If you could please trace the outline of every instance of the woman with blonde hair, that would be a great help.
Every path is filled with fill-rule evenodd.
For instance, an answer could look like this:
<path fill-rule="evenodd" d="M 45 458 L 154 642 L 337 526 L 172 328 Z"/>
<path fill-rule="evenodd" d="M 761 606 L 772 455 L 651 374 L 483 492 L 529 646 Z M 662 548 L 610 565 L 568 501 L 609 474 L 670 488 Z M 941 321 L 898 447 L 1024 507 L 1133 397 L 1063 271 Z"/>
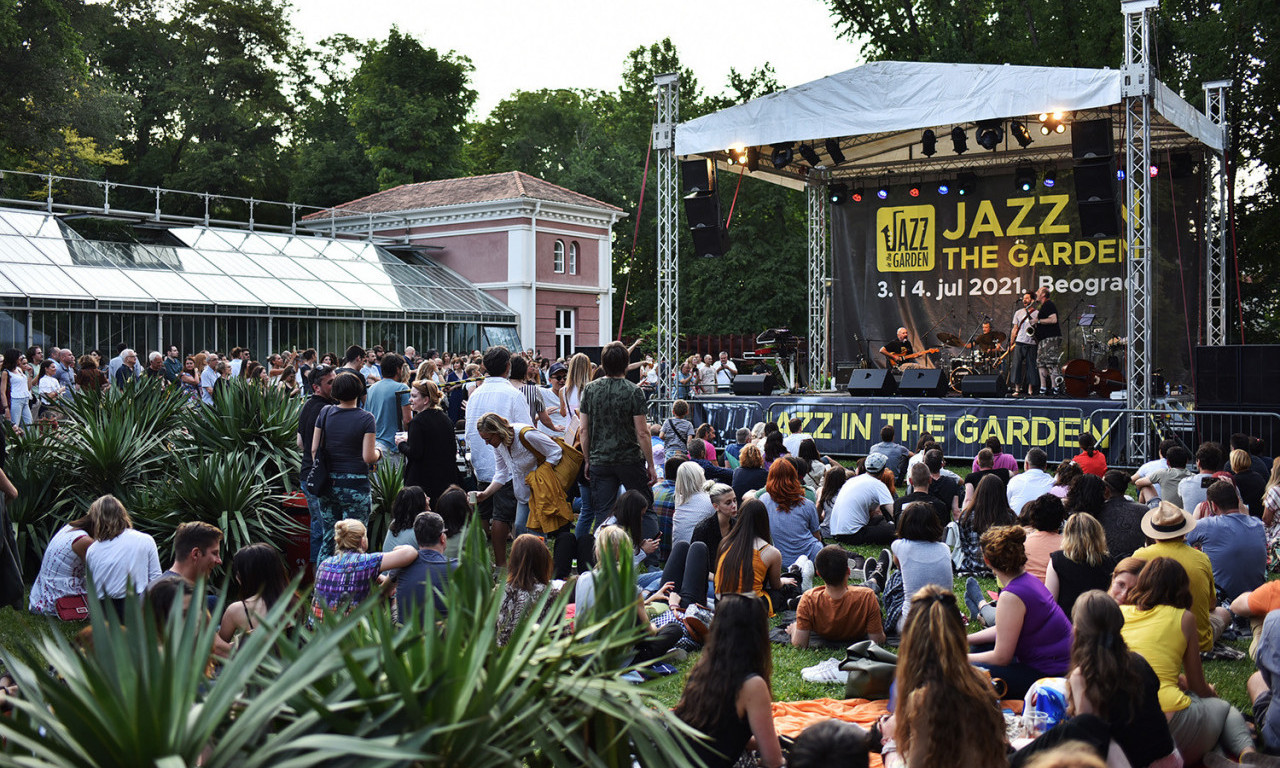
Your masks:
<path fill-rule="evenodd" d="M 342 519 L 334 525 L 334 554 L 321 560 L 316 566 L 312 614 L 315 619 L 322 619 L 326 610 L 335 611 L 345 603 L 348 612 L 370 595 L 372 582 L 385 571 L 409 567 L 418 557 L 418 548 L 402 544 L 389 552 L 368 553 L 367 531 L 363 523 L 354 519 Z"/>
<path fill-rule="evenodd" d="M 441 408 L 443 396 L 434 381 L 420 378 L 410 386 L 409 403 L 413 415 L 403 436 L 397 435 L 396 448 L 405 456 L 404 471 L 404 487 L 419 485 L 425 492 L 433 509 L 441 493 L 451 485 L 462 482 L 456 461 L 458 448 L 453 424 Z"/>
<path fill-rule="evenodd" d="M 672 518 L 672 545 L 684 541 L 690 541 L 696 524 L 715 513 L 710 498 L 704 489 L 706 478 L 702 467 L 695 462 L 687 461 L 679 465 L 677 472 L 674 493 L 675 506 Z"/>
<path fill-rule="evenodd" d="M 579 575 L 574 585 L 574 616 L 576 622 L 581 617 L 587 617 L 595 606 L 596 591 L 595 580 L 607 553 L 611 557 L 614 567 L 630 558 L 633 546 L 630 535 L 621 527 L 614 525 L 604 525 L 595 532 L 594 550 L 595 568 Z M 647 636 L 636 645 L 635 661 L 646 661 L 664 655 L 673 648 L 683 635 L 683 625 L 679 622 L 672 622 L 655 629 L 649 621 L 645 606 L 656 601 L 667 601 L 672 609 L 680 608 L 680 596 L 672 590 L 676 586 L 668 581 L 647 597 L 637 596 L 637 622 L 647 628 Z"/>
<path fill-rule="evenodd" d="M 1062 549 L 1052 552 L 1046 572 L 1045 585 L 1065 614 L 1070 616 L 1077 597 L 1090 590 L 1106 590 L 1110 583 L 1112 560 L 1108 555 L 1105 532 L 1100 522 L 1089 513 L 1079 512 L 1068 517 L 1062 532 Z"/>
<path fill-rule="evenodd" d="M 584 386 L 592 380 L 593 367 L 589 358 L 583 353 L 577 353 L 570 358 L 568 365 L 568 373 L 564 390 L 567 407 L 571 418 L 579 412 L 582 390 Z"/>
<path fill-rule="evenodd" d="M 1242 502 L 1248 507 L 1248 513 L 1255 517 L 1261 518 L 1264 513 L 1263 499 L 1267 480 L 1260 474 L 1252 471 L 1252 456 L 1244 449 L 1233 449 L 1228 456 L 1235 486 Z"/>
<path fill-rule="evenodd" d="M 1263 501 L 1263 513 L 1262 518 L 1264 523 L 1271 570 L 1276 570 L 1280 565 L 1274 553 L 1280 544 L 1280 501 L 1280 456 L 1273 460 L 1269 478 L 1265 486 Z"/>
<path fill-rule="evenodd" d="M 488 486 L 475 494 L 475 502 L 484 501 L 498 492 L 507 482 L 511 482 L 517 502 L 514 530 L 517 536 L 525 533 L 529 517 L 532 491 L 525 477 L 539 466 L 539 453 L 544 461 L 553 466 L 558 465 L 563 455 L 560 445 L 547 435 L 529 424 L 511 423 L 497 413 L 489 412 L 481 416 L 476 425 L 480 438 L 494 449 L 495 463 L 495 474 Z M 511 527 L 495 518 L 490 525 L 491 540 L 496 554 L 500 549 L 504 556 L 507 538 Z M 496 564 L 500 567 L 505 566 L 505 556 Z M 550 534 L 555 531 L 543 531 L 539 528 L 540 533 Z"/>
<path fill-rule="evenodd" d="M 893 716 L 880 724 L 883 738 L 892 740 L 907 766 L 965 766 L 969 768 L 995 768 L 1006 765 L 1005 725 L 994 687 L 984 674 L 972 667 L 966 654 L 965 625 L 953 593 L 931 584 L 912 596 L 899 650 L 896 678 L 897 703 Z"/>

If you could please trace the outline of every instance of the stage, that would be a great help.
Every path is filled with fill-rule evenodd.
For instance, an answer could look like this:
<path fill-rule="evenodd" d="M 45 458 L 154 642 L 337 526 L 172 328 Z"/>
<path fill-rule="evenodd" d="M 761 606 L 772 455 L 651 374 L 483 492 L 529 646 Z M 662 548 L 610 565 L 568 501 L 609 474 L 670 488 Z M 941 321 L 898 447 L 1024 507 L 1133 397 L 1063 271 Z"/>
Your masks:
<path fill-rule="evenodd" d="M 875 397 L 853 396 L 835 392 L 821 394 L 790 396 L 721 396 L 692 398 L 690 419 L 694 424 L 708 423 L 714 426 L 725 444 L 734 442 L 736 429 L 771 420 L 787 433 L 789 418 L 796 416 L 806 420 L 801 430 L 814 436 L 820 454 L 842 457 L 865 457 L 871 445 L 879 442 L 882 426 L 895 426 L 895 441 L 913 450 L 922 431 L 931 433 L 949 459 L 971 459 L 992 435 L 1000 440 L 1005 451 L 1021 460 L 1032 446 L 1045 450 L 1051 463 L 1061 462 L 1078 454 L 1077 439 L 1083 430 L 1094 434 L 1110 462 L 1113 446 L 1123 446 L 1125 402 L 1101 399 L 920 397 L 898 396 Z"/>

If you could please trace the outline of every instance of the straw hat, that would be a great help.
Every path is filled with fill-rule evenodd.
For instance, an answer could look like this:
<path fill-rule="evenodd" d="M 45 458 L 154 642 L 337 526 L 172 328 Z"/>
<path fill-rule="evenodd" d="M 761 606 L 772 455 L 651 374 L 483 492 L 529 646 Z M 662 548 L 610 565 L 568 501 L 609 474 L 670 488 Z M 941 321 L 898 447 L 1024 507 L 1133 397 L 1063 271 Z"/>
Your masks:
<path fill-rule="evenodd" d="M 1184 536 L 1195 528 L 1196 521 L 1188 512 L 1168 501 L 1162 501 L 1159 505 L 1146 513 L 1141 522 L 1141 529 L 1148 538 L 1155 540 L 1165 540 Z"/>

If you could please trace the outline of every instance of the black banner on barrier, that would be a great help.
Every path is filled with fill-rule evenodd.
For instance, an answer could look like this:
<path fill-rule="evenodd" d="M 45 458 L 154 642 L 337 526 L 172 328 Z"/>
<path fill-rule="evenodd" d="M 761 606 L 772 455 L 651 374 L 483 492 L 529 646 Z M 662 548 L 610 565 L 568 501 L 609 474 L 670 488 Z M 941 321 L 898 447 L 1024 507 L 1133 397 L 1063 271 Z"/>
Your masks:
<path fill-rule="evenodd" d="M 962 194 L 953 179 L 942 195 L 939 182 L 915 183 L 913 197 L 896 178 L 887 201 L 868 194 L 862 201 L 832 207 L 833 294 L 832 347 L 835 361 L 865 360 L 869 367 L 885 367 L 879 348 L 895 339 L 898 327 L 907 327 L 915 350 L 940 348 L 925 364 L 947 366 L 947 357 L 963 350 L 940 343 L 937 333 L 956 334 L 964 343 L 972 339 L 987 318 L 995 331 L 1010 335 L 1022 292 L 1049 287 L 1065 342 L 1061 362 L 1084 357 L 1100 367 L 1123 366 L 1127 295 L 1122 185 L 1112 177 L 1120 235 L 1098 238 L 1083 235 L 1070 168 L 1059 169 L 1054 187 L 1043 186 L 1045 167 L 1038 167 L 1026 191 L 1012 173 L 972 177 Z M 1190 384 L 1190 339 L 1197 335 L 1201 266 L 1196 222 L 1201 209 L 1202 187 L 1195 169 L 1174 179 L 1167 162 L 1152 181 L 1157 227 L 1154 258 L 1154 368 L 1162 368 L 1170 382 Z M 1079 323 L 1090 322 L 1091 333 L 1101 345 L 1088 350 Z"/>
<path fill-rule="evenodd" d="M 820 453 L 843 456 L 864 456 L 880 438 L 880 429 L 885 426 L 895 427 L 895 441 L 913 449 L 922 431 L 932 434 L 948 457 L 974 457 L 988 438 L 997 437 L 1005 451 L 1021 459 L 1032 446 L 1045 450 L 1051 462 L 1067 461 L 1079 452 L 1077 441 L 1082 432 L 1093 433 L 1105 455 L 1112 444 L 1121 444 L 1124 434 L 1114 403 L 1102 400 L 1062 401 L 1065 405 L 1041 405 L 1026 401 L 1005 403 L 954 399 L 861 400 L 852 398 L 754 398 L 735 402 L 693 401 L 693 420 L 712 424 L 727 443 L 733 441 L 737 429 L 762 421 L 773 421 L 786 433 L 791 416 L 803 419 L 802 431 L 813 435 Z"/>

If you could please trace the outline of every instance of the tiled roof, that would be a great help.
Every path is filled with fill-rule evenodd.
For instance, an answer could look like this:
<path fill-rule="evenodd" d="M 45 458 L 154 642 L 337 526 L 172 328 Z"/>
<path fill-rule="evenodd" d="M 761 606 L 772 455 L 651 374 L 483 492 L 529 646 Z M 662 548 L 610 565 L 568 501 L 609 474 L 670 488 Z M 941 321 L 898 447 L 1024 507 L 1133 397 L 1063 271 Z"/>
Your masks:
<path fill-rule="evenodd" d="M 335 206 L 334 210 L 339 217 L 346 211 L 364 213 L 388 213 L 456 205 L 523 198 L 595 208 L 607 211 L 622 211 L 619 207 L 598 200 L 518 171 L 478 176 L 431 181 L 403 185 Z M 305 219 L 311 220 L 328 218 L 332 214 L 327 210 L 307 215 Z"/>

